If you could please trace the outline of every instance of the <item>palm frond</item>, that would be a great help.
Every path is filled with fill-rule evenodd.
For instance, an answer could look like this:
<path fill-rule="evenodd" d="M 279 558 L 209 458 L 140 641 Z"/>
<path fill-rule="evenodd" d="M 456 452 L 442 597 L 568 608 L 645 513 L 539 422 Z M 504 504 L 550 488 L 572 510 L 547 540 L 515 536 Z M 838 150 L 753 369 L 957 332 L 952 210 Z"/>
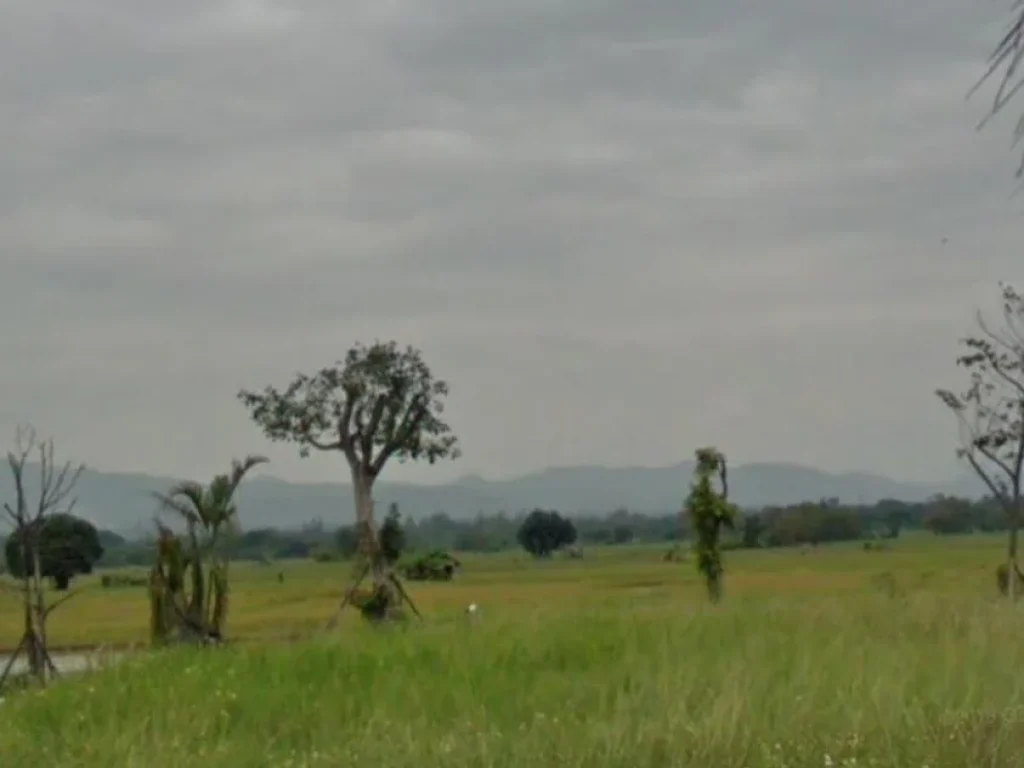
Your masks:
<path fill-rule="evenodd" d="M 995 96 L 989 109 L 977 127 L 981 129 L 1007 105 L 1024 86 L 1024 79 L 1019 78 L 1019 70 L 1024 58 L 1024 1 L 1015 0 L 1012 11 L 1013 17 L 1005 33 L 998 43 L 989 57 L 986 70 L 967 94 L 968 99 L 984 84 L 995 77 L 999 81 Z M 1023 117 L 1014 132 L 1014 145 L 1022 140 Z M 1015 173 L 1019 177 L 1024 176 L 1024 158 Z"/>
<path fill-rule="evenodd" d="M 227 510 L 230 506 L 233 493 L 229 479 L 225 474 L 214 477 L 207 489 L 207 497 L 209 504 L 210 522 L 222 522 Z"/>
<path fill-rule="evenodd" d="M 160 511 L 171 511 L 182 517 L 186 522 L 197 523 L 202 523 L 207 502 L 204 486 L 195 482 L 187 481 L 176 484 L 166 493 L 153 492 L 152 496 L 159 502 Z"/>
<path fill-rule="evenodd" d="M 247 455 L 243 461 L 233 460 L 230 476 L 230 487 L 232 496 L 237 489 L 245 475 L 255 467 L 262 464 L 269 463 L 269 459 L 263 456 L 257 455 Z"/>

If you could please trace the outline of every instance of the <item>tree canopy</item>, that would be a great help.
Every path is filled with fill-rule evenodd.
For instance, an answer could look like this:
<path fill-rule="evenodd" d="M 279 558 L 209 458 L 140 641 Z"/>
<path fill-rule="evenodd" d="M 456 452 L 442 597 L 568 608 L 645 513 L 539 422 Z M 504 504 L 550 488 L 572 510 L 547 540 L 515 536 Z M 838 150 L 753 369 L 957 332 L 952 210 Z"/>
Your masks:
<path fill-rule="evenodd" d="M 342 360 L 311 375 L 299 373 L 283 391 L 270 385 L 260 392 L 241 390 L 238 396 L 256 423 L 270 440 L 297 443 L 302 457 L 313 451 L 338 451 L 344 454 L 353 469 L 372 483 L 392 456 L 400 461 L 424 459 L 432 463 L 444 458 L 458 458 L 459 451 L 457 438 L 442 417 L 448 389 L 447 383 L 434 377 L 419 351 L 411 347 L 400 349 L 395 341 L 355 345 Z"/>
<path fill-rule="evenodd" d="M 41 576 L 52 579 L 57 590 L 66 590 L 75 575 L 91 573 L 94 565 L 103 555 L 104 551 L 97 529 L 88 521 L 66 513 L 56 513 L 42 518 L 34 524 L 38 531 L 37 543 L 40 556 Z M 5 557 L 11 574 L 17 578 L 25 578 L 27 571 L 23 558 L 23 537 L 31 530 L 26 528 L 12 533 L 4 544 Z"/>
<path fill-rule="evenodd" d="M 523 521 L 517 533 L 517 539 L 523 549 L 536 557 L 546 557 L 561 548 L 575 543 L 577 539 L 577 530 L 572 521 L 561 516 L 558 512 L 539 509 L 534 509 Z"/>

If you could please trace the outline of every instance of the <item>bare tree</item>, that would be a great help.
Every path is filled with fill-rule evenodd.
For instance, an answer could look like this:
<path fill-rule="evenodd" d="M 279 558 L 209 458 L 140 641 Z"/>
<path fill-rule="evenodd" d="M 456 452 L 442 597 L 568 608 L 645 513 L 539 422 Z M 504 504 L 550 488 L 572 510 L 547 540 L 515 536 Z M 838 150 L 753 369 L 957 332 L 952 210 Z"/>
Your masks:
<path fill-rule="evenodd" d="M 980 131 L 995 115 L 999 113 L 1024 85 L 1024 79 L 1020 78 L 1019 68 L 1024 56 L 1024 0 L 1013 0 L 1011 22 L 998 44 L 988 58 L 986 71 L 968 94 L 968 98 L 972 95 L 986 82 L 995 76 L 999 78 L 999 85 L 990 108 L 978 126 Z M 1014 146 L 1024 138 L 1024 114 L 1016 122 L 1014 133 Z M 1024 154 L 1016 169 L 1016 177 L 1024 176 Z"/>
<path fill-rule="evenodd" d="M 395 342 L 377 342 L 369 346 L 358 344 L 347 353 L 345 359 L 312 375 L 299 374 L 283 392 L 269 386 L 261 392 L 241 391 L 238 396 L 268 439 L 298 443 L 300 456 L 308 456 L 312 450 L 341 453 L 349 466 L 363 553 L 367 563 L 356 584 L 369 572 L 374 582 L 374 601 L 363 613 L 385 617 L 399 602 L 399 597 L 409 600 L 383 555 L 374 514 L 373 485 L 390 459 L 435 461 L 459 456 L 458 440 L 442 417 L 448 385 L 434 377 L 419 351 L 411 347 L 401 350 Z M 347 592 L 343 607 L 355 592 L 355 585 Z"/>
<path fill-rule="evenodd" d="M 46 620 L 52 611 L 76 593 L 70 593 L 47 607 L 45 599 L 39 539 L 45 519 L 52 514 L 70 514 L 76 500 L 71 494 L 85 466 L 80 464 L 74 468 L 70 462 L 57 469 L 52 440 L 38 442 L 34 429 L 18 427 L 14 448 L 7 456 L 15 487 L 15 503 L 4 502 L 3 508 L 22 547 L 21 557 L 26 566 L 20 587 L 24 626 L 21 641 L 0 675 L 0 688 L 4 684 L 21 652 L 26 653 L 31 674 L 41 683 L 45 684 L 49 676 L 57 672 L 47 650 Z M 29 459 L 37 451 L 39 458 L 39 491 L 34 503 L 30 501 L 26 475 Z"/>
<path fill-rule="evenodd" d="M 1001 284 L 1002 327 L 994 330 L 979 312 L 977 316 L 979 335 L 961 340 L 967 350 L 956 362 L 969 372 L 969 385 L 963 393 L 957 394 L 949 390 L 937 390 L 936 394 L 957 416 L 961 442 L 957 454 L 971 466 L 1006 513 L 1009 531 L 1006 569 L 1009 579 L 1008 594 L 1015 601 L 1020 571 L 1018 564 L 1018 544 L 1021 521 L 1021 484 L 1024 461 L 1024 298 L 1012 286 Z"/>

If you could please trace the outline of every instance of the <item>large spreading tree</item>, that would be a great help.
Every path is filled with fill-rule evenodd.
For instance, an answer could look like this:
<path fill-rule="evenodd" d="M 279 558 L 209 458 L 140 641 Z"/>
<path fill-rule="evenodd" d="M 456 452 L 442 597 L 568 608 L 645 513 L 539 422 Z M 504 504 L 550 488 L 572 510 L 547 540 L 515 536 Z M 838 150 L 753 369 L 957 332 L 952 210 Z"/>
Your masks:
<path fill-rule="evenodd" d="M 459 456 L 458 440 L 442 416 L 449 387 L 445 381 L 435 378 L 419 351 L 411 347 L 401 348 L 394 342 L 355 345 L 343 359 L 311 375 L 299 373 L 283 391 L 270 385 L 261 391 L 242 390 L 238 396 L 269 440 L 296 443 L 303 458 L 313 451 L 339 453 L 345 458 L 351 477 L 361 543 L 381 613 L 387 614 L 398 603 L 397 584 L 382 547 L 374 514 L 373 487 L 389 460 L 434 462 Z"/>
<path fill-rule="evenodd" d="M 1002 326 L 994 329 L 979 312 L 977 318 L 978 334 L 961 340 L 965 350 L 956 362 L 968 372 L 968 382 L 964 391 L 937 390 L 938 397 L 955 414 L 960 432 L 960 444 L 956 454 L 968 463 L 1003 509 L 1007 517 L 1008 533 L 1006 571 L 1011 599 L 1016 599 L 1018 580 L 1022 576 L 1018 564 L 1018 545 L 1021 522 L 1021 485 L 1024 462 L 1024 297 L 1009 285 L 1002 285 Z"/>

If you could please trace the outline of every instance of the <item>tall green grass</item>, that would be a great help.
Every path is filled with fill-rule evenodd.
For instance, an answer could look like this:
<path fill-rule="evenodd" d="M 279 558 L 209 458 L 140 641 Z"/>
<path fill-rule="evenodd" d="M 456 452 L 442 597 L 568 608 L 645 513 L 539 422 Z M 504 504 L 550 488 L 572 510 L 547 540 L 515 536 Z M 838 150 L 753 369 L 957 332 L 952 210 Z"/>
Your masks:
<path fill-rule="evenodd" d="M 893 768 L 1013 768 L 1024 764 L 1024 614 L 1004 603 L 922 593 L 892 597 L 868 593 L 843 598 L 733 599 L 714 609 L 700 604 L 620 600 L 573 610 L 561 604 L 528 611 L 484 608 L 478 621 L 451 618 L 386 630 L 358 629 L 325 639 L 291 647 L 163 652 L 54 686 L 43 692 L 12 695 L 0 708 L 0 766 L 82 768 L 220 766 L 528 767 L 633 768 L 792 768 L 853 765 Z"/>

